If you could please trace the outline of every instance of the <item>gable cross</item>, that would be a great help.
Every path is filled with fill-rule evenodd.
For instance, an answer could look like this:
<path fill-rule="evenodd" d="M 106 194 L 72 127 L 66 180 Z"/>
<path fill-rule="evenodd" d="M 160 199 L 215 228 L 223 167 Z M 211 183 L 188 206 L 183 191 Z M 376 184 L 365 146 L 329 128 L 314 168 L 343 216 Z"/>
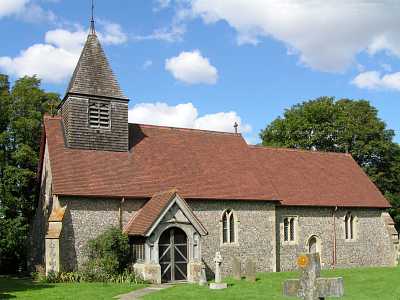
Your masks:
<path fill-rule="evenodd" d="M 333 278 L 321 278 L 320 275 L 321 266 L 319 253 L 313 253 L 311 254 L 305 254 L 298 257 L 297 262 L 301 272 L 300 279 L 289 279 L 284 282 L 283 292 L 284 296 L 300 298 L 306 300 L 323 300 L 327 297 L 342 297 L 344 293 L 343 277 Z"/>

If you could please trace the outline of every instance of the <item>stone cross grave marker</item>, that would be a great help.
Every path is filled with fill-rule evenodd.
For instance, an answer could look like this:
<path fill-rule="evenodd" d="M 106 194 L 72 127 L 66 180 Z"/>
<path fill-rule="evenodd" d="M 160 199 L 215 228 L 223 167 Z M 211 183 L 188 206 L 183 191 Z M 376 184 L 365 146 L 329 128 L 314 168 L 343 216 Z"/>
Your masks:
<path fill-rule="evenodd" d="M 256 280 L 256 265 L 254 261 L 250 259 L 249 258 L 246 262 L 246 280 L 250 282 L 255 282 Z"/>
<path fill-rule="evenodd" d="M 301 272 L 301 276 L 300 279 L 289 279 L 284 282 L 283 292 L 284 296 L 288 296 L 297 297 L 306 300 L 323 300 L 327 297 L 342 297 L 344 294 L 344 286 L 342 277 L 334 278 L 320 278 L 320 272 L 321 268 L 320 263 L 320 258 L 319 253 L 313 253 L 311 254 L 305 254 L 298 257 L 297 262 Z"/>
<path fill-rule="evenodd" d="M 215 267 L 215 282 L 210 284 L 210 289 L 223 289 L 227 288 L 227 284 L 221 282 L 221 265 L 223 261 L 223 259 L 220 253 L 221 252 L 216 252 L 215 259 L 214 257 Z"/>
<path fill-rule="evenodd" d="M 234 256 L 232 260 L 232 267 L 233 275 L 234 279 L 239 280 L 241 280 L 241 264 L 240 260 L 236 257 Z"/>

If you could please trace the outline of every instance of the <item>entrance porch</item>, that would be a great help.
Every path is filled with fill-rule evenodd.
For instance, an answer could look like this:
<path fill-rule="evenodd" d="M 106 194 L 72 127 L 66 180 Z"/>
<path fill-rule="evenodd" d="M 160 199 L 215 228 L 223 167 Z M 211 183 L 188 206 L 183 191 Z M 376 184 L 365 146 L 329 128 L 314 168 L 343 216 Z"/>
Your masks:
<path fill-rule="evenodd" d="M 142 208 L 139 212 L 134 215 L 123 230 L 129 235 L 133 254 L 133 266 L 136 273 L 144 279 L 154 283 L 184 281 L 193 282 L 199 282 L 202 268 L 201 251 L 201 243 L 202 237 L 208 233 L 183 198 L 179 196 L 175 190 L 155 194 Z"/>

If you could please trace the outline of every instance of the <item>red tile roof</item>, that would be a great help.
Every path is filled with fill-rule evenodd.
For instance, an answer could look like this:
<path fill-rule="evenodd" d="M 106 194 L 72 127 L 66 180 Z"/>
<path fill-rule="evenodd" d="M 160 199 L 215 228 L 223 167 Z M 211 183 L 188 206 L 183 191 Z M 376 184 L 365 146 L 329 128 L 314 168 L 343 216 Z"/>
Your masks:
<path fill-rule="evenodd" d="M 263 171 L 258 174 L 261 178 L 267 174 L 271 174 L 266 179 L 272 180 L 273 185 L 277 190 L 279 197 L 284 205 L 348 206 L 373 207 L 389 207 L 390 205 L 381 193 L 355 161 L 350 154 L 324 152 L 306 151 L 282 148 L 274 148 L 251 146 L 252 150 L 253 156 L 261 165 Z"/>
<path fill-rule="evenodd" d="M 144 236 L 148 232 L 155 221 L 156 221 L 163 211 L 173 199 L 176 194 L 176 189 L 166 191 L 155 194 L 135 215 L 134 214 L 124 228 L 123 232 L 131 235 Z"/>
<path fill-rule="evenodd" d="M 283 205 L 361 206 L 359 207 L 389 207 L 388 203 L 382 195 L 349 155 L 265 148 L 248 146 L 240 134 L 220 133 L 207 131 L 143 125 L 130 125 L 133 146 L 130 153 L 72 149 L 65 147 L 62 123 L 60 117 L 45 117 L 45 132 L 48 143 L 53 180 L 53 193 L 60 195 L 131 197 L 143 197 L 148 198 L 160 191 L 178 188 L 181 196 L 187 199 L 281 200 Z"/>
<path fill-rule="evenodd" d="M 199 229 L 199 234 L 207 234 L 206 230 L 199 220 L 193 213 L 190 207 L 183 198 L 179 196 L 178 192 L 175 188 L 171 190 L 165 191 L 157 193 L 148 201 L 145 204 L 138 212 L 134 213 L 128 223 L 124 227 L 123 232 L 129 235 L 140 236 L 145 236 L 151 234 L 150 230 L 153 225 L 165 211 L 165 210 L 174 199 L 178 196 L 178 202 L 182 205 L 187 208 L 187 212 L 192 223 L 194 227 Z"/>
<path fill-rule="evenodd" d="M 157 192 L 174 188 L 179 189 L 181 196 L 185 198 L 271 200 L 277 197 L 275 190 L 269 181 L 259 182 L 258 174 L 253 171 L 257 166 L 246 143 L 240 135 L 232 134 L 141 125 L 131 126 L 135 138 L 133 147 L 130 152 L 118 152 L 72 149 L 65 147 L 62 123 L 59 117 L 45 117 L 45 128 L 50 156 L 51 167 L 53 175 L 53 193 L 60 195 L 135 197 L 150 197 Z"/>

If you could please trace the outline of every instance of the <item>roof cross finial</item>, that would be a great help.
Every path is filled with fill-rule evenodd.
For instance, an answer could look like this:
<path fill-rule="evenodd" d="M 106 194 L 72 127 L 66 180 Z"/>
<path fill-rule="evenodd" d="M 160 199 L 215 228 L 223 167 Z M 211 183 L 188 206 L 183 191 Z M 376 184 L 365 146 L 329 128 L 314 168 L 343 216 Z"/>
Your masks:
<path fill-rule="evenodd" d="M 90 34 L 94 34 L 96 33 L 95 30 L 94 12 L 94 0 L 92 0 L 91 3 L 92 3 L 91 8 L 91 13 L 90 30 Z"/>

